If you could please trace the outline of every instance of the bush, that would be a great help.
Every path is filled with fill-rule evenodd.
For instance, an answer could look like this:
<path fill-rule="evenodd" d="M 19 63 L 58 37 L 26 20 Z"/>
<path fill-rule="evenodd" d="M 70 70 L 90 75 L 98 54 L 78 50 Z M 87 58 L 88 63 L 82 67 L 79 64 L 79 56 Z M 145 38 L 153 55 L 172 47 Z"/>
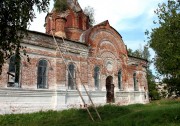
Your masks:
<path fill-rule="evenodd" d="M 67 0 L 54 0 L 54 7 L 56 11 L 61 12 L 66 11 L 68 8 Z"/>

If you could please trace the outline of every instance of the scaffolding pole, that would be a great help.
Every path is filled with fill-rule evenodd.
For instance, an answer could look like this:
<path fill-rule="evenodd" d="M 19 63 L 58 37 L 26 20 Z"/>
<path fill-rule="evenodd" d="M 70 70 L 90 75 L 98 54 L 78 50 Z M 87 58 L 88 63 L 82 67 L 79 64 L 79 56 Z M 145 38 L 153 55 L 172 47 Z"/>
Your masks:
<path fill-rule="evenodd" d="M 79 89 L 75 82 L 74 78 L 73 78 L 71 73 L 65 60 L 63 55 L 57 42 L 55 38 L 52 30 L 51 30 L 54 41 L 56 44 L 57 48 L 60 53 L 61 57 L 63 60 L 63 61 L 67 68 L 69 74 L 72 79 L 73 82 L 76 87 L 76 88 L 81 99 L 85 106 L 85 104 L 86 104 L 84 99 L 83 98 Z M 86 109 L 92 121 L 94 121 L 94 119 L 91 114 L 87 106 Z"/>
<path fill-rule="evenodd" d="M 80 82 L 83 86 L 83 88 L 84 88 L 87 95 L 92 105 L 92 106 L 94 109 L 99 119 L 102 121 L 101 117 L 94 104 L 85 86 L 82 82 L 80 75 L 80 72 L 77 66 L 77 70 L 78 74 L 77 74 L 80 80 Z M 65 49 L 67 53 L 67 47 L 65 44 Z M 70 58 L 71 62 L 73 62 L 71 55 Z M 65 43 L 63 37 L 62 38 L 64 45 Z M 80 57 L 81 57 L 81 56 L 80 55 Z"/>

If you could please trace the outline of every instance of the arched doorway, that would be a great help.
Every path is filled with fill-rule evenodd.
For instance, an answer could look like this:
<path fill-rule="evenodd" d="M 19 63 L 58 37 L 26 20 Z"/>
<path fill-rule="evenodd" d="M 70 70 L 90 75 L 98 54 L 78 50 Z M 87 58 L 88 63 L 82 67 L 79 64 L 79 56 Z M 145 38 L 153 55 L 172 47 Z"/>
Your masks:
<path fill-rule="evenodd" d="M 114 102 L 114 90 L 113 77 L 112 76 L 108 76 L 106 79 L 106 91 L 107 91 L 106 95 L 107 103 L 111 103 Z"/>

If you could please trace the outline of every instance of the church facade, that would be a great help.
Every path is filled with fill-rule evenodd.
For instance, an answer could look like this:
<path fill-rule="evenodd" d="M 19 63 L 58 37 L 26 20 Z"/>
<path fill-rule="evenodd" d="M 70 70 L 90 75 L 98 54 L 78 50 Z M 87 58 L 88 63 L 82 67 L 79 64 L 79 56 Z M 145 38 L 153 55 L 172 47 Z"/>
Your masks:
<path fill-rule="evenodd" d="M 53 9 L 51 13 L 47 14 L 45 19 L 46 33 L 41 33 L 33 31 L 28 31 L 28 36 L 24 38 L 21 45 L 27 47 L 26 52 L 30 59 L 28 63 L 25 56 L 21 55 L 20 59 L 15 55 L 11 56 L 3 66 L 2 75 L 0 75 L 0 114 L 33 112 L 43 110 L 60 110 L 75 107 L 79 108 L 84 106 L 81 98 L 77 90 L 79 91 L 87 105 L 92 105 L 85 90 L 89 91 L 88 93 L 95 105 L 103 105 L 108 103 L 112 103 L 120 105 L 124 105 L 138 103 L 149 103 L 148 92 L 148 88 L 146 76 L 146 71 L 147 61 L 136 57 L 128 56 L 127 52 L 127 48 L 122 39 L 122 37 L 114 28 L 110 26 L 109 22 L 105 21 L 94 26 L 89 26 L 89 17 L 85 15 L 80 6 L 76 0 L 67 0 L 69 8 L 66 12 L 57 12 Z"/>

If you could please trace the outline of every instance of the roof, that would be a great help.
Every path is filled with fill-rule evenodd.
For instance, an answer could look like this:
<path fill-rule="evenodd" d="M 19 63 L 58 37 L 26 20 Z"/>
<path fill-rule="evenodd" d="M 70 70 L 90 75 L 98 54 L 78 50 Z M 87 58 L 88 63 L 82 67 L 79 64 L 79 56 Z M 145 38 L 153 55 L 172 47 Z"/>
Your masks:
<path fill-rule="evenodd" d="M 112 29 L 122 38 L 122 36 L 118 33 L 120 32 L 118 32 L 112 27 L 110 25 L 108 20 L 106 20 L 98 24 L 93 26 L 94 27 L 91 27 L 87 30 L 83 32 L 81 36 L 81 40 L 79 41 L 86 42 L 92 30 L 93 32 L 93 29 L 101 26 L 108 26 Z"/>
<path fill-rule="evenodd" d="M 77 0 L 67 0 L 67 2 L 69 6 L 73 11 L 77 12 L 82 11 L 82 10 Z"/>
<path fill-rule="evenodd" d="M 147 62 L 148 62 L 148 60 L 143 58 L 133 56 L 129 55 L 127 56 L 129 57 L 141 60 L 143 60 Z"/>
<path fill-rule="evenodd" d="M 27 30 L 28 32 L 37 34 L 46 36 L 50 37 L 54 37 L 53 36 L 45 33 L 35 31 Z M 75 41 L 65 38 L 64 39 L 64 40 L 69 41 L 80 44 L 87 46 L 87 44 L 85 43 L 83 43 L 79 41 Z M 55 38 L 62 39 L 62 37 L 55 36 Z"/>
<path fill-rule="evenodd" d="M 77 0 L 67 0 L 68 5 L 73 11 L 78 12 L 82 11 L 82 9 L 79 4 Z M 55 10 L 54 6 L 50 13 L 53 13 Z"/>

